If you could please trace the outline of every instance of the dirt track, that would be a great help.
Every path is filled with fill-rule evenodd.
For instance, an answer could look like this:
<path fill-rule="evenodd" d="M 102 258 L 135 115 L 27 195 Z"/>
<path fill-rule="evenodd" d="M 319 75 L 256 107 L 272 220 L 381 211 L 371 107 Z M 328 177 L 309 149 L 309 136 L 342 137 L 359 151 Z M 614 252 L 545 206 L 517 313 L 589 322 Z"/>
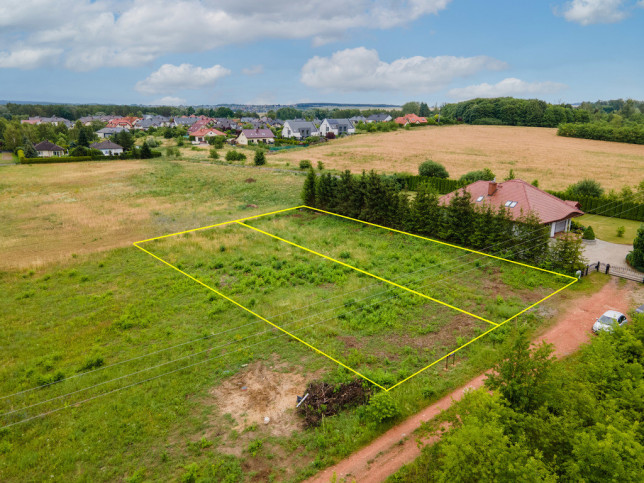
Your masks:
<path fill-rule="evenodd" d="M 328 483 L 335 472 L 340 482 L 345 477 L 346 481 L 369 482 L 381 482 L 405 464 L 411 462 L 420 455 L 421 450 L 412 434 L 422 423 L 435 417 L 443 410 L 447 409 L 454 401 L 460 400 L 466 388 L 478 388 L 483 385 L 486 374 L 482 374 L 387 432 L 367 446 L 332 467 L 328 468 L 307 481 L 309 482 Z M 554 354 L 558 357 L 566 356 L 576 351 L 591 338 L 591 326 L 598 315 L 611 308 L 625 312 L 632 306 L 631 296 L 635 286 L 634 282 L 619 286 L 617 279 L 613 278 L 597 293 L 578 299 L 573 299 L 575 304 L 562 314 L 559 321 L 540 336 L 535 339 L 535 344 L 544 341 L 554 344 Z M 424 443 L 433 443 L 431 439 Z"/>

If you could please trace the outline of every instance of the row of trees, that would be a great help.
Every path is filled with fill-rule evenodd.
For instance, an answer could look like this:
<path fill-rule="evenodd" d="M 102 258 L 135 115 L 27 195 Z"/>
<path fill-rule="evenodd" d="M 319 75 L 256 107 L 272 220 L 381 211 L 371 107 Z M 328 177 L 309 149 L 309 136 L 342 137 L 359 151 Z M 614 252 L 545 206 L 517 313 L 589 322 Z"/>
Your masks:
<path fill-rule="evenodd" d="M 603 334 L 582 348 L 578 357 L 557 361 L 552 358 L 552 346 L 542 345 L 532 349 L 525 334 L 514 334 L 504 346 L 500 362 L 491 372 L 485 384 L 486 388 L 468 393 L 435 423 L 430 432 L 442 438 L 438 443 L 424 448 L 420 457 L 388 480 L 397 483 L 424 481 L 533 481 L 640 482 L 644 473 L 644 429 L 641 423 L 644 405 L 644 319 L 636 317 L 629 325 L 610 334 Z M 441 436 L 440 427 L 448 428 Z"/>
<path fill-rule="evenodd" d="M 638 144 L 644 144 L 644 123 L 640 124 L 633 122 L 626 124 L 619 123 L 619 125 L 603 121 L 588 123 L 564 123 L 559 126 L 557 133 L 560 136 L 599 140 Z"/>
<path fill-rule="evenodd" d="M 496 210 L 487 205 L 480 207 L 474 205 L 468 192 L 463 190 L 457 193 L 446 206 L 440 205 L 438 195 L 422 188 L 412 200 L 394 183 L 372 171 L 357 177 L 346 171 L 338 178 L 328 173 L 317 176 L 310 170 L 305 182 L 302 194 L 304 204 L 365 221 L 429 237 L 436 238 L 463 246 L 482 249 L 500 256 L 544 267 L 573 271 L 583 266 L 581 241 L 575 237 L 567 237 L 560 243 L 549 246 L 549 231 L 533 213 L 525 213 L 518 222 L 513 221 L 505 207 Z"/>
<path fill-rule="evenodd" d="M 444 105 L 441 109 L 441 117 L 452 118 L 470 124 L 497 124 L 519 126 L 557 127 L 560 123 L 571 122 L 588 122 L 591 116 L 586 110 L 575 109 L 570 105 L 555 105 L 536 99 L 525 100 L 506 97 L 504 98 L 480 98 L 457 103 Z"/>

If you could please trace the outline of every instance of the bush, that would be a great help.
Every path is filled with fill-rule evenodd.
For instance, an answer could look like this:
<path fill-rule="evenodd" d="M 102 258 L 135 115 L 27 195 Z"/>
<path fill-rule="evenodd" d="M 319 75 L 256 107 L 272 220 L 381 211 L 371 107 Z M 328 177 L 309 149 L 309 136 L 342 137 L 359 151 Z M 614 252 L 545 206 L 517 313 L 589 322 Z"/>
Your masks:
<path fill-rule="evenodd" d="M 323 162 L 319 161 L 318 160 L 317 165 L 318 170 L 322 171 L 324 169 L 324 165 Z"/>
<path fill-rule="evenodd" d="M 369 403 L 366 407 L 364 413 L 368 420 L 377 424 L 387 420 L 392 419 L 400 415 L 400 410 L 391 395 L 385 392 L 381 392 L 371 397 Z"/>
<path fill-rule="evenodd" d="M 459 181 L 464 184 L 469 184 L 481 180 L 491 181 L 495 179 L 495 174 L 488 168 L 482 170 L 472 171 L 467 173 L 459 178 Z"/>
<path fill-rule="evenodd" d="M 582 239 L 589 240 L 595 240 L 596 238 L 593 228 L 589 225 L 584 231 L 582 237 Z"/>
<path fill-rule="evenodd" d="M 590 179 L 585 179 L 567 187 L 565 192 L 567 197 L 569 197 L 569 199 L 573 199 L 583 197 L 600 197 L 604 194 L 604 190 L 598 182 L 594 180 Z"/>
<path fill-rule="evenodd" d="M 263 150 L 259 150 L 255 152 L 254 161 L 255 166 L 261 166 L 266 164 L 266 160 L 265 155 Z"/>
<path fill-rule="evenodd" d="M 245 161 L 247 156 L 243 153 L 239 152 L 235 150 L 231 150 L 226 153 L 225 159 L 228 161 Z"/>
<path fill-rule="evenodd" d="M 618 226 L 616 232 L 617 237 L 623 237 L 625 232 L 625 227 L 623 226 Z"/>
<path fill-rule="evenodd" d="M 219 159 L 219 155 L 216 149 L 212 148 L 214 149 L 210 149 L 209 156 L 210 158 L 215 160 Z"/>
<path fill-rule="evenodd" d="M 444 166 L 439 163 L 429 160 L 419 165 L 418 171 L 420 176 L 428 177 L 443 178 L 447 178 L 450 176 Z"/>
<path fill-rule="evenodd" d="M 305 170 L 313 167 L 310 160 L 301 160 L 299 164 L 299 168 L 302 170 Z"/>

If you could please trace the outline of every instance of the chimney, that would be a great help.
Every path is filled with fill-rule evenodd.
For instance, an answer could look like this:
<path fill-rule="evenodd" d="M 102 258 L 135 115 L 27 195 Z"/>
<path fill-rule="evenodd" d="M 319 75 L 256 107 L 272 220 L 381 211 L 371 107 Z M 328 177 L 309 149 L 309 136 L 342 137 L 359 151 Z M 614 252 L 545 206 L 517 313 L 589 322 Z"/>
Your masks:
<path fill-rule="evenodd" d="M 489 182 L 488 189 L 488 196 L 492 196 L 496 191 L 497 189 L 497 185 L 496 178 L 494 178 L 494 180 Z"/>

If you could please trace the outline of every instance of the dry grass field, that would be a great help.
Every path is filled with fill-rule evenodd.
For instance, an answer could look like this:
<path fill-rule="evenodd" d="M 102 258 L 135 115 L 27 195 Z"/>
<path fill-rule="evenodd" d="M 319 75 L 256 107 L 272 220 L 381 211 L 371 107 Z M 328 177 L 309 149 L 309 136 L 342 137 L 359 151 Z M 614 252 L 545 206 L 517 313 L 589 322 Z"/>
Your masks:
<path fill-rule="evenodd" d="M 501 179 L 513 168 L 517 177 L 529 182 L 538 178 L 541 187 L 549 189 L 562 189 L 574 182 L 585 177 L 593 178 L 601 182 L 604 187 L 617 190 L 626 185 L 634 185 L 644 179 L 644 146 L 560 137 L 556 135 L 556 129 L 527 127 L 458 125 L 442 127 L 429 127 L 385 133 L 359 135 L 334 141 L 321 146 L 271 156 L 268 161 L 271 165 L 288 163 L 296 167 L 301 159 L 310 159 L 315 167 L 318 161 L 323 162 L 326 168 L 342 170 L 349 169 L 354 172 L 373 169 L 379 172 L 407 172 L 416 174 L 418 165 L 423 161 L 431 159 L 445 165 L 452 178 L 456 178 L 469 171 L 490 167 Z"/>
<path fill-rule="evenodd" d="M 245 169 L 209 165 L 196 162 L 154 160 L 150 161 L 121 161 L 7 166 L 0 168 L 0 217 L 2 224 L 0 235 L 0 270 L 32 268 L 86 254 L 130 245 L 136 240 L 224 220 L 232 210 L 243 209 L 253 214 L 280 208 L 298 202 L 302 176 L 263 174 L 260 180 L 249 180 L 252 173 Z M 247 201 L 247 205 L 230 204 L 235 194 Z M 288 193 L 289 202 L 274 193 Z"/>

